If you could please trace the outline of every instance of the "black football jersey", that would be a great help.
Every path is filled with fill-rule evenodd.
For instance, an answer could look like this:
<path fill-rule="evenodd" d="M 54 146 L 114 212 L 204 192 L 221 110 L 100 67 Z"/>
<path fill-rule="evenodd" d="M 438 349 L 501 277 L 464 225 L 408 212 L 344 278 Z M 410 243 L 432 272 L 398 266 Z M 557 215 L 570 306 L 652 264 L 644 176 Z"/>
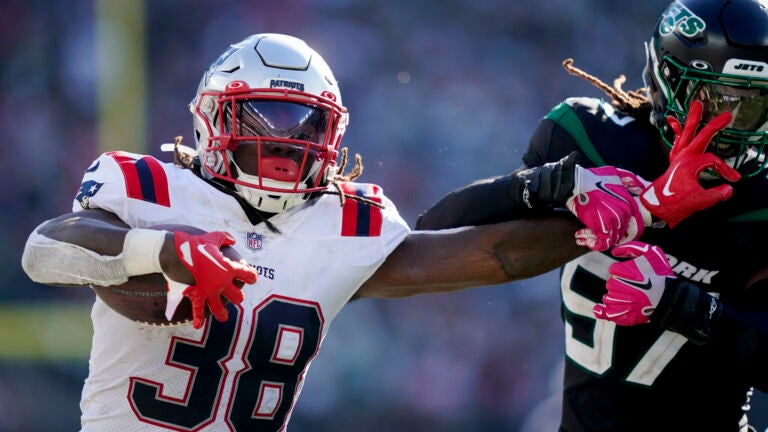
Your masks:
<path fill-rule="evenodd" d="M 594 318 L 591 307 L 602 301 L 609 265 L 617 260 L 607 252 L 591 252 L 563 267 L 561 283 L 566 357 L 561 431 L 573 432 L 694 431 L 738 431 L 750 386 L 766 389 L 768 363 L 744 361 L 750 350 L 750 341 L 719 341 L 700 346 L 675 333 L 652 324 L 624 327 Z M 673 270 L 678 277 L 696 284 L 728 304 L 747 310 L 768 312 L 768 286 L 746 288 L 754 274 L 768 266 L 768 209 L 768 180 L 764 173 L 738 181 L 731 199 L 694 215 L 673 228 L 647 228 L 639 240 L 660 246 L 667 254 Z M 669 163 L 657 130 L 646 118 L 634 118 L 613 108 L 609 102 L 588 98 L 571 98 L 558 105 L 540 122 L 523 157 L 525 164 L 531 167 L 558 160 L 573 150 L 580 152 L 580 166 L 612 165 L 629 170 L 651 181 L 663 173 Z M 753 315 L 754 320 L 768 320 L 767 315 Z"/>

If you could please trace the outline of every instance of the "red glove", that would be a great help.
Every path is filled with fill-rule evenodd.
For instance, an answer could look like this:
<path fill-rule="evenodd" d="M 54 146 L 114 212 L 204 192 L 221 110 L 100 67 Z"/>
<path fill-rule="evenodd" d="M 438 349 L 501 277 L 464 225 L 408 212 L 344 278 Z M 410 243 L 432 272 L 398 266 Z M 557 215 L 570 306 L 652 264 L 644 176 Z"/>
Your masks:
<path fill-rule="evenodd" d="M 667 120 L 675 134 L 674 144 L 669 155 L 670 166 L 664 174 L 654 181 L 645 190 L 640 197 L 643 206 L 655 216 L 665 221 L 672 227 L 699 210 L 703 210 L 731 197 L 733 190 L 731 185 L 725 184 L 705 190 L 699 183 L 700 174 L 706 169 L 711 169 L 727 181 L 734 182 L 739 180 L 741 175 L 714 154 L 706 152 L 707 146 L 714 135 L 731 123 L 732 116 L 730 112 L 722 112 L 700 130 L 698 136 L 694 134 L 700 122 L 703 108 L 701 101 L 692 101 L 684 129 L 675 117 L 669 116 Z"/>
<path fill-rule="evenodd" d="M 606 250 L 617 244 L 636 239 L 642 234 L 645 226 L 650 224 L 650 214 L 646 224 L 636 197 L 648 183 L 629 171 L 609 166 L 586 169 L 577 165 L 574 193 L 566 202 L 566 207 L 587 227 L 578 230 L 575 234 L 577 244 L 598 251 Z"/>
<path fill-rule="evenodd" d="M 226 321 L 228 317 L 228 313 L 222 301 L 221 296 L 236 304 L 242 303 L 244 297 L 243 292 L 233 283 L 236 279 L 248 284 L 256 283 L 257 277 L 257 271 L 243 262 L 235 262 L 224 256 L 221 251 L 222 247 L 235 244 L 234 238 L 226 232 L 216 231 L 198 235 L 191 234 L 181 231 L 174 231 L 176 250 L 182 262 L 192 274 L 195 280 L 195 284 L 187 287 L 182 294 L 191 300 L 193 313 L 193 327 L 197 329 L 201 327 L 205 318 L 205 306 L 207 305 L 216 319 L 221 322 Z"/>
<path fill-rule="evenodd" d="M 663 251 L 659 247 L 636 241 L 632 241 L 616 247 L 611 252 L 614 256 L 633 258 L 631 260 L 613 263 L 609 269 L 610 277 L 607 281 L 606 286 L 608 291 L 603 297 L 603 303 L 593 306 L 594 317 L 607 320 L 623 326 L 630 326 L 649 322 L 649 317 L 653 312 L 661 299 L 668 278 L 676 278 Z"/>

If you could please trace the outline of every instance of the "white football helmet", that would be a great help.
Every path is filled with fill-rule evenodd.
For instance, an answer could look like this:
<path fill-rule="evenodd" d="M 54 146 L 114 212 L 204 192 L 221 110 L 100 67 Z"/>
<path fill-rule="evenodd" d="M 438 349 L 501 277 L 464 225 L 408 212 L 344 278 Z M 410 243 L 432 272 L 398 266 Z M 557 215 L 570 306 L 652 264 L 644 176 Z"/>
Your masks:
<path fill-rule="evenodd" d="M 301 39 L 281 34 L 257 34 L 233 45 L 208 68 L 201 81 L 190 107 L 193 117 L 197 152 L 200 157 L 202 175 L 233 183 L 238 194 L 256 209 L 270 213 L 280 213 L 306 200 L 311 192 L 324 190 L 335 173 L 339 146 L 348 122 L 348 111 L 342 104 L 338 86 L 331 70 L 322 57 Z"/>

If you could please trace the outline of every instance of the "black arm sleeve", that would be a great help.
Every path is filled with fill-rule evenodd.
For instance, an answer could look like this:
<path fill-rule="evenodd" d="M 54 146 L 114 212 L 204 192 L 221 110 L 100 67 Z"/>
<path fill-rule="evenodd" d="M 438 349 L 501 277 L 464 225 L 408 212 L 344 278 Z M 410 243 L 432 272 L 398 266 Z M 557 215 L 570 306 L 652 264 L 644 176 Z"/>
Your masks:
<path fill-rule="evenodd" d="M 524 217 L 531 217 L 550 211 L 554 208 L 563 208 L 567 199 L 573 194 L 577 154 L 574 152 L 557 162 L 545 164 L 538 167 L 516 171 L 509 175 L 480 180 L 453 191 L 420 215 L 415 225 L 416 230 L 437 230 L 465 226 L 491 224 Z"/>
<path fill-rule="evenodd" d="M 651 321 L 657 323 L 663 327 L 681 334 L 694 343 L 700 345 L 710 345 L 714 348 L 727 353 L 727 357 L 735 358 L 743 375 L 748 376 L 755 387 L 763 391 L 768 391 L 768 324 L 768 312 L 749 311 L 726 304 L 689 283 L 675 279 L 668 281 L 666 289 L 658 306 L 651 317 Z"/>

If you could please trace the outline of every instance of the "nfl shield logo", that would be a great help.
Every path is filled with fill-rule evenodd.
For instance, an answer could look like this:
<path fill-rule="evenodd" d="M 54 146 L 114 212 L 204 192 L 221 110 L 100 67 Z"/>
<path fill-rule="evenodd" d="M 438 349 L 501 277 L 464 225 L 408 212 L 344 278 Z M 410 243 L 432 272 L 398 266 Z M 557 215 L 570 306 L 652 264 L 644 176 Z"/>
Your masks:
<path fill-rule="evenodd" d="M 263 236 L 254 232 L 250 232 L 246 234 L 246 245 L 249 249 L 254 250 L 259 250 L 262 248 L 262 244 Z"/>

